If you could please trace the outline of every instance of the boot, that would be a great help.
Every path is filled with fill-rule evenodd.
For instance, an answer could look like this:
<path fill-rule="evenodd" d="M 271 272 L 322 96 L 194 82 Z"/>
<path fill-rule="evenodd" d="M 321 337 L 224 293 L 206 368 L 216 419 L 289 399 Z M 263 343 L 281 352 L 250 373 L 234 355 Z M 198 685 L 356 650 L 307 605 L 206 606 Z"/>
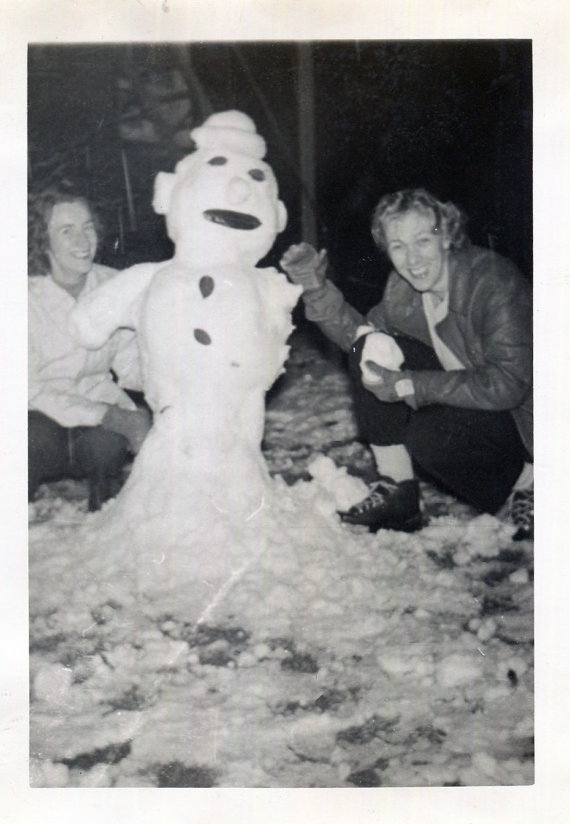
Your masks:
<path fill-rule="evenodd" d="M 511 520 L 517 530 L 513 536 L 513 541 L 520 541 L 534 538 L 534 489 L 532 485 L 531 487 L 527 489 L 514 491 L 511 502 Z"/>
<path fill-rule="evenodd" d="M 348 524 L 368 526 L 370 532 L 375 532 L 381 529 L 409 532 L 413 532 L 421 528 L 423 522 L 420 507 L 419 485 L 416 479 L 407 480 L 397 483 L 391 478 L 383 476 L 379 480 L 371 485 L 371 493 L 368 497 L 345 512 L 340 513 L 342 520 Z"/>

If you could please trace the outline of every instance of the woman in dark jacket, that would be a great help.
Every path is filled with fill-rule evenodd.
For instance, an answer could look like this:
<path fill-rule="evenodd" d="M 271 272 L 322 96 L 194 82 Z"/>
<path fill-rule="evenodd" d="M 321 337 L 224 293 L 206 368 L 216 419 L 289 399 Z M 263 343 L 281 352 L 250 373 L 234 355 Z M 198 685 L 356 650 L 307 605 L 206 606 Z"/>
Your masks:
<path fill-rule="evenodd" d="M 532 307 L 530 287 L 512 263 L 492 251 L 471 245 L 465 233 L 463 215 L 453 203 L 442 203 L 423 189 L 403 190 L 381 198 L 372 216 L 372 234 L 377 245 L 394 264 L 381 302 L 362 317 L 326 277 L 326 255 L 304 243 L 289 248 L 280 263 L 293 282 L 303 285 L 306 316 L 347 353 L 354 384 L 356 415 L 363 438 L 370 444 L 380 477 L 372 486 L 369 497 L 342 515 L 346 523 L 365 524 L 373 531 L 383 528 L 413 531 L 422 525 L 418 484 L 414 477 L 414 464 L 441 486 L 481 511 L 495 514 L 513 492 L 513 514 L 521 538 L 532 535 Z"/>

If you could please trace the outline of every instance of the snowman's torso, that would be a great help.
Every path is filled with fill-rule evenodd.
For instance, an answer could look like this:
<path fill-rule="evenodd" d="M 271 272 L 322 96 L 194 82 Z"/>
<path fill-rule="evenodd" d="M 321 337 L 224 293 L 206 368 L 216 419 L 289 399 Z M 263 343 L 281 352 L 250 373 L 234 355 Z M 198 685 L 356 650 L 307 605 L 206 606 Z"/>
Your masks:
<path fill-rule="evenodd" d="M 286 339 L 292 328 L 290 312 L 298 297 L 298 291 L 273 269 L 260 269 L 233 264 L 193 267 L 174 260 L 156 273 L 142 302 L 138 329 L 146 397 L 156 415 L 168 408 L 189 410 L 199 407 L 207 408 L 209 417 L 218 415 L 219 407 L 239 403 L 246 393 L 265 391 L 279 374 L 287 354 Z"/>

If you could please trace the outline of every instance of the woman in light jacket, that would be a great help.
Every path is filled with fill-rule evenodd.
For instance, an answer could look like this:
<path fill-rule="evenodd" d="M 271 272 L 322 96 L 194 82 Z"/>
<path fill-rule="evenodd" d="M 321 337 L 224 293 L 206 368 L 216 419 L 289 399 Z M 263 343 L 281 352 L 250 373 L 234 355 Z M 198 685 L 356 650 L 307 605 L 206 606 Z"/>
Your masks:
<path fill-rule="evenodd" d="M 87 200 L 67 186 L 45 190 L 30 198 L 29 214 L 28 341 L 29 380 L 28 385 L 28 498 L 32 502 L 41 483 L 66 477 L 87 478 L 89 487 L 88 510 L 97 510 L 120 486 L 122 469 L 129 455 L 137 452 L 150 426 L 150 415 L 143 405 L 138 406 L 123 389 L 140 390 L 138 351 L 133 331 L 120 330 L 101 348 L 89 351 L 77 344 L 69 323 L 69 315 L 79 297 L 115 275 L 116 271 L 94 262 L 98 243 L 98 227 L 96 218 Z"/>

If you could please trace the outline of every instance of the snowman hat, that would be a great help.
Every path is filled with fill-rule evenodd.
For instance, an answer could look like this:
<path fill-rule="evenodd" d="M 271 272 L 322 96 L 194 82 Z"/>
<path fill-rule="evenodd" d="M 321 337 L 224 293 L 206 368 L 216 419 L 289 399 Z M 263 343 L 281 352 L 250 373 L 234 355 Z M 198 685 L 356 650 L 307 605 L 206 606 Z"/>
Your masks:
<path fill-rule="evenodd" d="M 250 156 L 255 159 L 262 159 L 266 152 L 266 144 L 264 139 L 257 133 L 255 124 L 249 116 L 237 110 L 231 110 L 213 114 L 200 126 L 192 130 L 190 134 L 199 150 L 227 150 Z"/>

